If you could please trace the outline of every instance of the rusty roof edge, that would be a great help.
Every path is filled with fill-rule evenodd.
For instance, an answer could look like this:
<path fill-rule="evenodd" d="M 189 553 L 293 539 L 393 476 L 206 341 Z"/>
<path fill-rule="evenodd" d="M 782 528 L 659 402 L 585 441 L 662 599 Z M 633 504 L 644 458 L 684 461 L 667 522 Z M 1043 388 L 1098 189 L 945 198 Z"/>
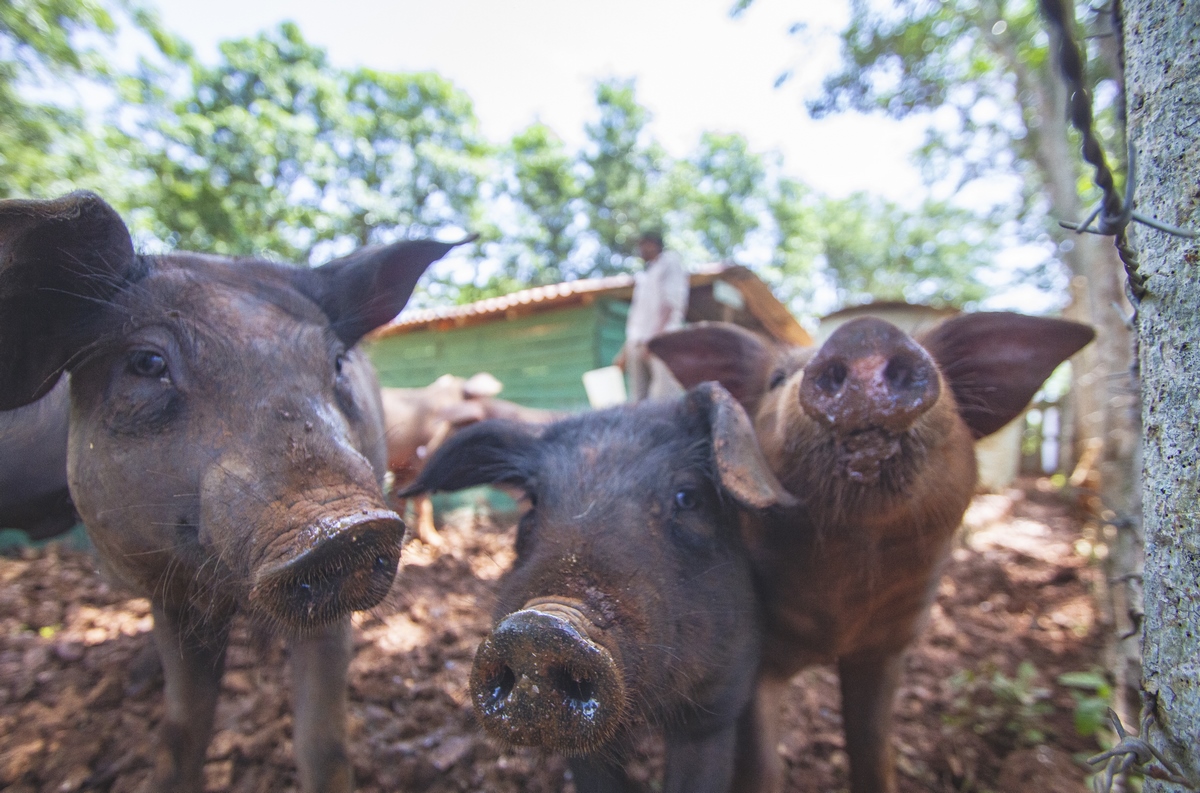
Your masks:
<path fill-rule="evenodd" d="M 721 279 L 735 285 L 742 293 L 751 311 L 762 323 L 765 329 L 777 340 L 796 346 L 811 346 L 815 343 L 812 337 L 771 290 L 769 286 L 750 269 L 740 265 L 730 265 L 720 275 Z"/>
<path fill-rule="evenodd" d="M 631 294 L 635 278 L 629 273 L 599 278 L 582 279 L 526 289 L 462 305 L 406 310 L 391 322 L 373 331 L 366 339 L 371 341 L 425 329 L 443 323 L 458 325 L 475 324 L 517 309 L 524 313 L 584 303 L 587 297 L 609 296 L 628 298 Z M 811 344 L 812 340 L 782 303 L 777 300 L 766 285 L 748 268 L 723 262 L 700 264 L 689 273 L 689 288 L 708 285 L 720 277 L 739 288 L 772 335 L 793 344 Z"/>

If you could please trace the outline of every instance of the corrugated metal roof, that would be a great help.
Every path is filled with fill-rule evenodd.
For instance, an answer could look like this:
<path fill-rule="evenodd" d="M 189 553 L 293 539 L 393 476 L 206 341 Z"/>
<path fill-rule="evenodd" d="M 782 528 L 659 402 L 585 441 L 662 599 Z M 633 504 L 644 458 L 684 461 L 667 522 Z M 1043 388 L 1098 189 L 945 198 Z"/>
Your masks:
<path fill-rule="evenodd" d="M 406 310 L 394 320 L 373 333 L 371 338 L 382 338 L 434 325 L 445 324 L 461 325 L 486 320 L 496 315 L 503 315 L 512 310 L 531 309 L 538 310 L 586 301 L 602 295 L 628 298 L 632 293 L 634 278 L 628 273 L 603 278 L 581 279 L 527 289 L 462 305 Z M 722 263 L 702 265 L 693 269 L 689 276 L 690 286 L 695 287 L 709 283 L 730 267 Z"/>

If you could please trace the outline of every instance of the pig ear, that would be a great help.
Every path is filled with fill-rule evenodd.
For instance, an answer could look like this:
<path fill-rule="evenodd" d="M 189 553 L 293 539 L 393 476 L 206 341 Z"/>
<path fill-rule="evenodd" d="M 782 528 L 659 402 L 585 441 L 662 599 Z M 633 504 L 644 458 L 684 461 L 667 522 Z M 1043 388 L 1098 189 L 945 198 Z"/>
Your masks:
<path fill-rule="evenodd" d="M 8 410 L 34 401 L 51 389 L 76 354 L 95 336 L 93 324 L 108 302 L 133 279 L 137 263 L 130 235 L 117 213 L 96 194 L 79 191 L 54 200 L 0 200 L 0 410 Z"/>
<path fill-rule="evenodd" d="M 333 329 L 348 347 L 353 346 L 365 334 L 395 318 L 407 303 L 419 278 L 430 265 L 456 246 L 472 241 L 475 235 L 457 242 L 447 243 L 430 240 L 403 241 L 384 246 L 364 248 L 311 270 L 296 270 L 293 277 L 296 287 L 316 302 L 328 317 Z"/>
<path fill-rule="evenodd" d="M 1095 334 L 1091 327 L 1071 321 L 1022 315 L 1008 312 L 964 314 L 941 323 L 920 340 L 936 361 L 954 393 L 962 417 L 978 439 L 998 430 L 1018 415 L 1057 366 L 1091 341 Z"/>
<path fill-rule="evenodd" d="M 711 382 L 706 382 L 692 389 L 687 395 L 690 405 L 708 414 L 715 461 L 721 484 L 740 504 L 749 508 L 764 509 L 772 506 L 789 507 L 798 504 L 797 500 L 789 494 L 771 471 L 758 443 L 746 411 L 721 385 Z"/>
<path fill-rule="evenodd" d="M 484 484 L 522 484 L 530 478 L 532 470 L 532 456 L 537 440 L 535 432 L 522 424 L 500 420 L 489 420 L 468 427 L 452 435 L 430 458 L 415 482 L 397 495 L 402 498 L 429 491 L 451 491 Z"/>
<path fill-rule="evenodd" d="M 649 350 L 662 360 L 686 389 L 707 381 L 717 381 L 749 411 L 753 412 L 766 389 L 774 359 L 774 351 L 756 334 L 732 324 L 702 322 L 687 328 L 658 336 L 649 342 Z"/>

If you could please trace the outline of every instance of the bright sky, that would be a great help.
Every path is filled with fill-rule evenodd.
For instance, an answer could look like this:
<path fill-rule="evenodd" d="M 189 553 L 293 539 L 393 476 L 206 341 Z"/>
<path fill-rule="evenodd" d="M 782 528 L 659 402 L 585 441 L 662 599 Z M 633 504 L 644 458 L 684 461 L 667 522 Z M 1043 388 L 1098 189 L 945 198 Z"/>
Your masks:
<path fill-rule="evenodd" d="M 500 144 L 536 118 L 546 123 L 573 147 L 583 143 L 583 126 L 594 114 L 593 89 L 597 79 L 637 77 L 639 101 L 653 112 L 650 133 L 676 157 L 688 154 L 703 131 L 742 132 L 756 152 L 780 152 L 784 171 L 828 195 L 843 196 L 855 190 L 867 190 L 915 208 L 926 193 L 909 156 L 923 138 L 920 118 L 901 123 L 880 117 L 845 114 L 814 122 L 802 107 L 837 64 L 837 34 L 848 20 L 848 0 L 809 2 L 757 0 L 739 20 L 728 15 L 734 0 L 401 0 L 205 0 L 156 0 L 166 26 L 190 41 L 204 60 L 215 63 L 219 40 L 252 35 L 287 19 L 297 23 L 308 40 L 324 47 L 335 65 L 394 71 L 434 70 L 451 79 L 471 97 L 486 138 Z M 1025 287 L 988 299 L 987 307 L 1044 310 L 1056 299 Z M 1000 267 L 1027 266 L 1046 254 L 1028 247 L 1001 252 Z M 777 90 L 776 77 L 790 69 L 794 77 Z M 833 299 L 816 295 L 810 309 Z"/>
<path fill-rule="evenodd" d="M 584 122 L 592 117 L 594 81 L 610 76 L 638 78 L 638 99 L 653 112 L 652 133 L 674 156 L 687 154 L 704 130 L 742 132 L 757 151 L 777 150 L 784 155 L 785 171 L 826 193 L 839 196 L 863 188 L 910 204 L 921 183 L 907 156 L 922 137 L 918 125 L 849 115 L 813 122 L 804 111 L 802 98 L 813 93 L 838 60 L 835 36 L 847 18 L 846 0 L 811 3 L 758 0 L 740 20 L 728 17 L 733 0 L 507 0 L 440 0 L 436 2 L 344 0 L 335 4 L 313 0 L 157 0 L 166 26 L 189 40 L 207 62 L 216 60 L 218 40 L 250 35 L 290 18 L 310 41 L 326 47 L 334 64 L 394 71 L 436 70 L 470 94 L 485 135 L 498 144 L 538 117 L 572 145 L 582 142 Z M 772 87 L 777 75 L 791 67 L 797 76 L 778 90 Z M 807 23 L 801 35 L 788 36 L 795 22 Z"/>

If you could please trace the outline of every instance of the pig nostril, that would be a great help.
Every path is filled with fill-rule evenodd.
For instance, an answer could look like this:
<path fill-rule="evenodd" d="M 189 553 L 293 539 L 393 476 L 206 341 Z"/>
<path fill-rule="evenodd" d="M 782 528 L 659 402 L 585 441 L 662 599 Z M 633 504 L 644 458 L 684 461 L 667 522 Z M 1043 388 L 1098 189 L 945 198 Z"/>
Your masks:
<path fill-rule="evenodd" d="M 549 670 L 549 676 L 555 687 L 563 693 L 571 700 L 578 703 L 595 702 L 596 686 L 592 681 L 573 673 L 569 669 L 562 667 L 556 667 Z"/>
<path fill-rule="evenodd" d="M 839 361 L 833 361 L 817 376 L 815 383 L 816 387 L 821 390 L 828 393 L 833 394 L 840 390 L 848 375 L 848 371 L 845 365 Z"/>
<path fill-rule="evenodd" d="M 916 377 L 916 373 L 910 361 L 898 358 L 892 358 L 884 369 L 884 378 L 892 391 L 902 391 L 913 387 Z"/>
<path fill-rule="evenodd" d="M 490 692 L 489 699 L 489 704 L 495 705 L 507 698 L 511 693 L 516 683 L 516 675 L 508 665 L 503 665 L 499 672 L 488 681 L 487 688 Z"/>

